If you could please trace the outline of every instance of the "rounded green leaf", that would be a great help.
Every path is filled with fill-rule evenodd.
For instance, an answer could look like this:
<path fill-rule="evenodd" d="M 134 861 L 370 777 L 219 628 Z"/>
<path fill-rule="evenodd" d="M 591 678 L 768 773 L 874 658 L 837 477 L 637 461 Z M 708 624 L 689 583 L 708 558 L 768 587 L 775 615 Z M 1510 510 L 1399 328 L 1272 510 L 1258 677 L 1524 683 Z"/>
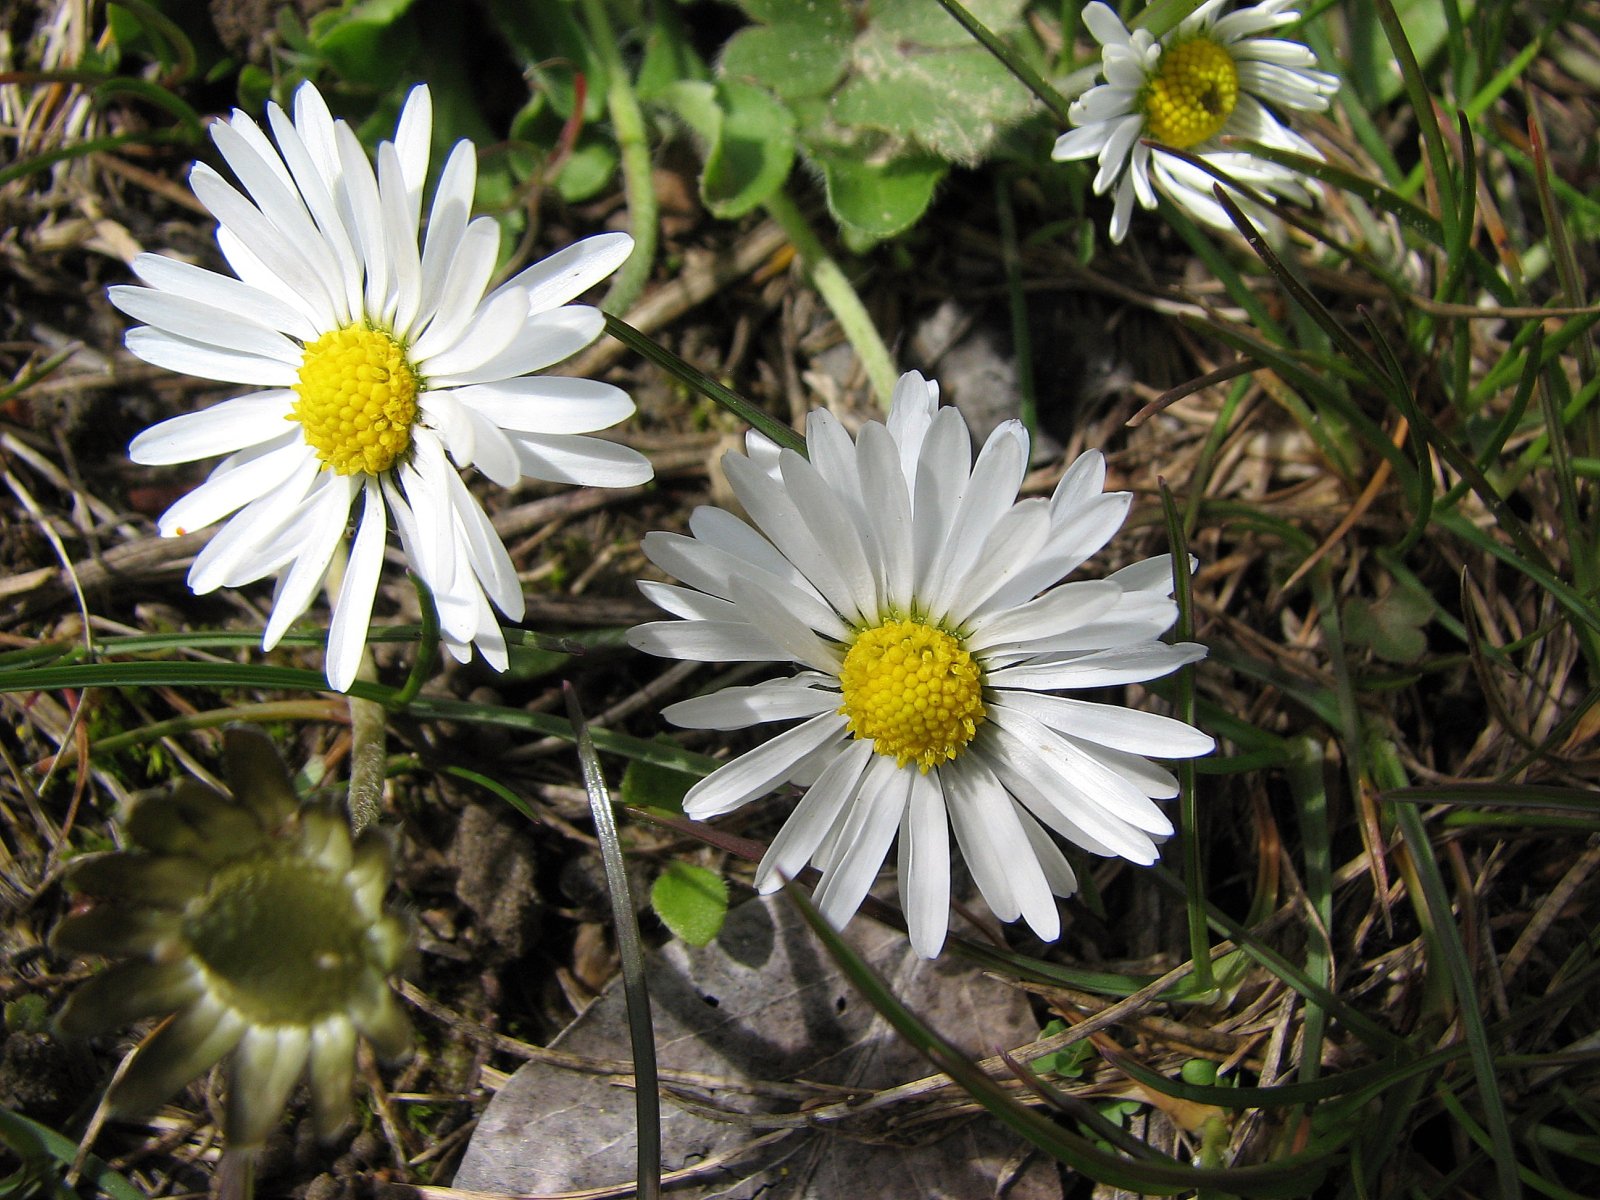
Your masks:
<path fill-rule="evenodd" d="M 715 139 L 711 143 L 701 181 L 701 197 L 709 211 L 721 219 L 736 219 L 757 207 L 785 182 L 793 165 L 795 153 L 795 124 L 793 114 L 778 100 L 762 88 L 725 79 L 716 85 L 716 101 L 722 115 Z"/>
<path fill-rule="evenodd" d="M 653 886 L 651 893 L 652 907 L 664 924 L 686 943 L 698 946 L 709 944 L 721 930 L 728 906 L 728 890 L 724 880 L 710 869 L 681 862 L 671 862 Z"/>
<path fill-rule="evenodd" d="M 846 155 L 817 155 L 823 169 L 829 208 L 836 220 L 847 229 L 879 239 L 897 235 L 915 223 L 927 209 L 936 187 L 949 168 L 939 159 L 920 156 L 899 158 L 880 165 Z"/>
<path fill-rule="evenodd" d="M 720 73 L 726 79 L 760 82 L 782 98 L 793 98 L 824 95 L 829 92 L 843 75 L 848 64 L 849 42 L 844 29 L 823 26 L 816 30 L 793 23 L 743 29 L 728 42 L 721 61 Z"/>
<path fill-rule="evenodd" d="M 699 780 L 699 776 L 635 759 L 628 763 L 620 783 L 620 797 L 625 804 L 635 807 L 656 809 L 679 815 L 683 814 L 683 801 L 689 789 Z"/>

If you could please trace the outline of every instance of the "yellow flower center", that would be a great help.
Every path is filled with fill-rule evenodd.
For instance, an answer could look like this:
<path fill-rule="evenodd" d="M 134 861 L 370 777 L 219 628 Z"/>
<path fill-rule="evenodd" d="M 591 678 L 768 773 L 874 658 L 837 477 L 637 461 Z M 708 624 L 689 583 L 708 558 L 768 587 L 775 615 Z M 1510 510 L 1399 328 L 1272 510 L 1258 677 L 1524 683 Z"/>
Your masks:
<path fill-rule="evenodd" d="M 1218 134 L 1236 107 L 1239 89 L 1238 70 L 1232 57 L 1222 45 L 1202 35 L 1168 47 L 1162 54 L 1156 76 L 1147 84 L 1142 99 L 1148 137 L 1178 149 L 1186 149 Z"/>
<path fill-rule="evenodd" d="M 914 760 L 922 771 L 957 757 L 972 738 L 984 716 L 981 671 L 957 639 L 941 629 L 913 620 L 891 620 L 860 633 L 847 653 L 840 675 L 844 703 L 838 711 L 849 717 L 849 728 L 857 739 L 872 739 L 877 753 L 895 758 L 901 767 Z"/>
<path fill-rule="evenodd" d="M 329 332 L 307 346 L 294 390 L 299 398 L 290 415 L 302 425 L 306 439 L 324 464 L 343 476 L 360 473 L 377 474 L 389 469 L 409 451 L 417 410 L 418 379 L 400 344 L 388 333 L 358 324 Z"/>

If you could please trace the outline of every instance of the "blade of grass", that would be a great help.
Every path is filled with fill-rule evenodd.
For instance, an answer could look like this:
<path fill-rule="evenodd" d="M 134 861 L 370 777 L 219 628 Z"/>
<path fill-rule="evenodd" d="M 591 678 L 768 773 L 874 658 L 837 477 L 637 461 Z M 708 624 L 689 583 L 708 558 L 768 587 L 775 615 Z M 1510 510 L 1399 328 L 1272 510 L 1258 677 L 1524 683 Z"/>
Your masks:
<path fill-rule="evenodd" d="M 711 378 L 645 334 L 615 316 L 606 314 L 606 332 L 706 398 L 720 405 L 782 447 L 795 450 L 803 455 L 806 451 L 804 439 L 792 429 Z"/>
<path fill-rule="evenodd" d="M 1003 1123 L 1042 1150 L 1098 1182 L 1148 1195 L 1172 1195 L 1189 1189 L 1213 1187 L 1241 1196 L 1279 1194 L 1278 1190 L 1314 1184 L 1337 1159 L 1333 1152 L 1294 1156 L 1276 1163 L 1211 1170 L 1191 1168 L 1168 1158 L 1132 1161 L 1107 1151 L 1087 1139 L 1065 1130 L 1038 1112 L 1020 1104 L 998 1084 L 901 1004 L 878 976 L 822 918 L 801 889 L 789 881 L 785 890 L 833 959 L 884 1019 L 900 1034 Z"/>
<path fill-rule="evenodd" d="M 658 1200 L 661 1191 L 660 1116 L 655 1044 L 643 950 L 620 841 L 605 780 L 574 691 L 569 683 L 564 688 L 569 718 L 574 732 L 581 770 L 592 813 L 610 895 L 626 1003 L 635 1074 L 635 1099 L 637 1134 L 637 1193 L 641 1200 Z"/>
<path fill-rule="evenodd" d="M 1450 901 L 1421 816 L 1413 805 L 1400 805 L 1392 810 L 1421 884 L 1422 895 L 1416 899 L 1429 910 L 1435 947 L 1455 993 L 1457 1018 L 1468 1047 L 1490 1141 L 1500 1195 L 1507 1200 L 1517 1200 L 1523 1195 L 1508 1116 L 1498 1083 L 1492 1052 L 1479 1005 L 1470 962 L 1453 917 Z"/>
<path fill-rule="evenodd" d="M 1290 792 L 1295 801 L 1305 866 L 1304 889 L 1315 920 L 1307 931 L 1305 966 L 1307 976 L 1328 989 L 1333 986 L 1332 907 L 1332 876 L 1328 804 L 1322 747 L 1308 737 L 1299 739 L 1287 773 Z M 1304 1018 L 1298 1077 L 1302 1083 L 1313 1083 L 1320 1077 L 1323 1040 L 1326 1032 L 1327 1014 L 1321 1005 L 1308 1001 Z"/>
<path fill-rule="evenodd" d="M 1400 18 L 1390 0 L 1372 0 L 1377 14 L 1395 56 L 1395 61 L 1419 126 L 1427 162 L 1441 195 L 1440 218 L 1446 245 L 1456 245 L 1460 239 L 1459 212 L 1449 200 L 1458 194 L 1453 169 L 1435 113 L 1434 104 Z"/>
<path fill-rule="evenodd" d="M 66 1170 L 71 1169 L 79 1156 L 79 1143 L 18 1113 L 0 1107 L 0 1140 L 24 1165 L 52 1160 Z M 112 1200 L 144 1200 L 145 1193 L 99 1158 L 91 1154 L 83 1155 L 80 1174 Z M 63 1194 L 77 1194 L 63 1189 Z M 23 1194 L 35 1194 L 25 1189 Z"/>
<path fill-rule="evenodd" d="M 1211 948 L 1204 910 L 1206 890 L 1203 849 L 1195 775 L 1192 760 L 1186 759 L 1177 764 L 1180 801 L 1179 831 L 1186 886 L 1186 919 L 1190 957 L 1195 967 L 1195 988 L 1203 995 L 1216 987 L 1211 962 Z M 1189 553 L 1182 517 L 1175 500 L 1164 479 L 1157 478 L 1173 566 L 1175 600 L 1179 608 L 1174 632 L 1178 642 L 1192 641 L 1194 630 Z M 1183 670 L 1177 682 L 1176 717 L 1193 726 L 1195 715 L 1193 671 Z"/>

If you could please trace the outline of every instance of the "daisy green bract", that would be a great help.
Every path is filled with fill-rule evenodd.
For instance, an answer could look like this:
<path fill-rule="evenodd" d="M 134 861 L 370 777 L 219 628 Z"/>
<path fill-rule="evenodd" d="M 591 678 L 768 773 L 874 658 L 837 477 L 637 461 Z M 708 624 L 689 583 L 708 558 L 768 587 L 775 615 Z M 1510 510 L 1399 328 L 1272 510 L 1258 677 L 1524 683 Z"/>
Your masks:
<path fill-rule="evenodd" d="M 671 705 L 663 715 L 680 726 L 728 731 L 766 722 L 800 721 L 695 784 L 683 806 L 696 819 L 726 813 L 791 782 L 805 793 L 758 867 L 755 886 L 767 893 L 811 862 L 822 872 L 815 901 L 836 927 L 855 913 L 897 837 L 901 899 L 915 950 L 932 958 L 945 942 L 950 894 L 949 831 L 990 908 L 1003 920 L 1022 918 L 1045 940 L 1060 934 L 1055 897 L 1076 891 L 1075 874 L 1048 830 L 1096 854 L 1150 864 L 1173 825 L 1153 801 L 1177 795 L 1176 779 L 1149 758 L 1188 758 L 1213 749 L 1211 737 L 1170 717 L 1052 693 L 1149 681 L 1205 656 L 1203 645 L 1157 640 L 1177 619 L 1170 556 L 1147 559 L 1099 580 L 1061 582 L 1118 531 L 1132 502 L 1129 493 L 1104 493 L 1104 458 L 1090 451 L 1071 464 L 1051 498 L 1017 499 L 1028 461 L 1028 435 L 1015 420 L 1000 426 L 973 460 L 969 428 L 955 408 L 938 408 L 938 387 L 913 371 L 898 381 L 887 423 L 866 423 L 854 440 L 828 412 L 810 414 L 807 458 L 751 434 L 748 455 L 725 455 L 723 471 L 754 526 L 717 507 L 700 507 L 690 519 L 691 536 L 653 531 L 642 542 L 648 558 L 687 586 L 642 581 L 644 594 L 675 618 L 634 628 L 632 645 L 660 656 L 718 662 L 790 660 L 804 669 L 790 677 L 726 689 Z"/>
<path fill-rule="evenodd" d="M 470 218 L 476 178 L 475 148 L 459 141 L 442 168 L 423 233 L 420 208 L 430 157 L 431 102 L 425 86 L 410 92 L 393 141 L 379 145 L 375 170 L 352 130 L 308 83 L 295 94 L 293 120 L 275 104 L 267 108 L 272 138 L 240 111 L 210 130 L 239 187 L 202 162 L 190 174 L 194 193 L 218 220 L 217 240 L 232 277 L 151 253 L 138 256 L 132 268 L 145 285 L 112 287 L 110 300 L 140 325 L 127 333 L 127 348 L 150 364 L 255 390 L 200 411 L 164 421 L 134 438 L 129 454 L 140 464 L 175 464 L 225 455 L 206 481 L 163 513 L 158 530 L 168 537 L 226 522 L 195 559 L 188 579 L 196 594 L 278 577 L 263 647 L 271 649 L 312 602 L 344 545 L 349 556 L 334 597 L 325 664 L 330 684 L 346 691 L 361 660 L 392 520 L 408 563 L 433 593 L 446 648 L 464 662 L 475 645 L 489 664 L 504 670 L 508 654 L 496 611 L 515 622 L 525 609 L 510 556 L 458 471 L 471 466 L 504 488 L 528 477 L 569 484 L 629 487 L 651 478 L 649 462 L 631 449 L 587 435 L 632 414 L 633 401 L 617 387 L 592 380 L 533 375 L 591 343 L 604 326 L 598 309 L 568 302 L 617 268 L 633 249 L 627 234 L 603 234 L 574 244 L 490 290 L 501 238 L 492 218 Z"/>
<path fill-rule="evenodd" d="M 1105 80 L 1074 101 L 1068 114 L 1078 127 L 1060 136 L 1052 152 L 1055 160 L 1098 159 L 1099 167 L 1092 186 L 1096 194 L 1115 193 L 1110 231 L 1114 243 L 1127 234 L 1134 200 L 1147 210 L 1156 207 L 1156 188 L 1196 218 L 1219 228 L 1234 228 L 1212 191 L 1216 178 L 1164 147 L 1188 151 L 1237 181 L 1261 191 L 1309 203 L 1312 197 L 1295 172 L 1241 150 L 1227 149 L 1221 139 L 1233 136 L 1319 158 L 1320 152 L 1276 117 L 1270 107 L 1304 111 L 1325 111 L 1338 86 L 1338 77 L 1316 69 L 1316 58 L 1304 44 L 1265 35 L 1300 18 L 1286 0 L 1270 0 L 1223 14 L 1227 0 L 1209 0 L 1159 40 L 1144 30 L 1130 31 L 1109 6 L 1096 0 L 1083 8 L 1083 23 L 1103 48 L 1101 70 Z"/>
<path fill-rule="evenodd" d="M 63 1032 L 83 1037 L 148 1017 L 168 1018 L 142 1044 L 107 1094 L 111 1112 L 131 1116 L 146 1113 L 219 1061 L 225 1062 L 228 1082 L 222 1129 L 232 1148 L 256 1149 L 274 1128 L 297 1081 L 306 1075 L 317 1133 L 330 1138 L 350 1119 L 357 1038 L 366 1038 L 386 1060 L 408 1054 L 412 1031 L 388 982 L 411 946 L 411 926 L 382 905 L 390 879 L 390 845 L 376 830 L 354 839 L 337 809 L 299 801 L 272 743 L 258 731 L 236 727 L 225 734 L 230 797 L 192 780 L 136 804 L 126 823 L 132 850 L 82 857 L 69 868 L 68 886 L 93 903 L 64 920 L 53 935 L 58 948 L 124 957 L 79 987 L 57 1019 Z"/>

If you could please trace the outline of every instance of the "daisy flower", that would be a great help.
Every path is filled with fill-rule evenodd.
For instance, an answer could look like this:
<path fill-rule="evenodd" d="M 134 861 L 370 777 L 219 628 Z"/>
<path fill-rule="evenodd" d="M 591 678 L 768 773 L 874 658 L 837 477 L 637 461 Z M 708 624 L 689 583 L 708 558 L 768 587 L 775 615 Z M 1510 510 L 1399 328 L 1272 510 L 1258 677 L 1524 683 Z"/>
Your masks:
<path fill-rule="evenodd" d="M 1052 154 L 1057 161 L 1098 157 L 1099 167 L 1092 186 L 1096 194 L 1115 192 L 1110 234 L 1119 243 L 1127 233 L 1134 200 L 1147 210 L 1156 207 L 1156 187 L 1199 220 L 1227 230 L 1234 227 L 1213 195 L 1214 176 L 1163 148 L 1186 150 L 1242 183 L 1307 204 L 1312 198 L 1294 172 L 1241 151 L 1225 149 L 1222 139 L 1236 136 L 1320 159 L 1320 152 L 1281 122 L 1267 106 L 1304 111 L 1325 111 L 1339 84 L 1336 76 L 1315 69 L 1315 55 L 1300 43 L 1262 35 L 1300 18 L 1286 0 L 1268 0 L 1221 16 L 1226 0 L 1208 0 L 1159 40 L 1144 30 L 1130 31 L 1109 6 L 1096 0 L 1083 8 L 1084 24 L 1103 48 L 1101 70 L 1106 80 L 1074 100 L 1068 115 L 1078 127 L 1060 136 Z"/>
<path fill-rule="evenodd" d="M 110 1112 L 130 1117 L 147 1113 L 192 1079 L 224 1061 L 229 1079 L 222 1127 L 232 1148 L 258 1148 L 275 1127 L 299 1078 L 306 1075 L 316 1131 L 329 1139 L 350 1119 L 357 1040 L 364 1037 L 385 1060 L 409 1053 L 412 1029 L 388 983 L 413 941 L 410 924 L 382 905 L 391 875 L 389 844 L 376 830 L 352 840 L 346 819 L 333 808 L 298 801 L 283 763 L 265 734 L 234 727 L 225 742 L 231 797 L 192 780 L 136 804 L 126 826 L 133 849 L 78 858 L 69 868 L 67 886 L 81 898 L 79 908 L 56 928 L 52 942 L 58 949 L 122 957 L 78 988 L 57 1018 L 58 1028 L 72 1036 L 96 1035 L 146 1017 L 166 1018 L 119 1073 L 107 1098 Z"/>
<path fill-rule="evenodd" d="M 801 721 L 715 771 L 689 790 L 684 811 L 698 819 L 726 813 L 791 782 L 805 794 L 757 868 L 756 887 L 769 893 L 810 862 L 822 872 L 815 901 L 837 928 L 856 911 L 897 836 L 901 897 L 914 949 L 932 958 L 945 941 L 950 891 L 949 831 L 990 908 L 1003 920 L 1022 918 L 1045 940 L 1060 934 L 1055 900 L 1076 891 L 1075 874 L 1047 829 L 1094 853 L 1150 864 L 1173 825 L 1153 801 L 1177 795 L 1176 779 L 1146 757 L 1185 758 L 1212 750 L 1212 738 L 1171 717 L 1051 693 L 1147 681 L 1205 656 L 1204 646 L 1157 640 L 1176 618 L 1170 557 L 1146 560 L 1099 580 L 1060 582 L 1114 535 L 1132 502 L 1129 493 L 1104 493 L 1104 459 L 1087 452 L 1068 469 L 1052 497 L 1016 500 L 1028 462 L 1028 436 L 1016 420 L 999 426 L 973 461 L 969 428 L 955 408 L 938 409 L 938 387 L 913 371 L 900 378 L 886 424 L 867 423 L 854 441 L 833 416 L 819 410 L 808 417 L 808 459 L 751 435 L 749 456 L 725 455 L 722 469 L 754 526 L 717 507 L 701 507 L 690 517 L 691 536 L 654 531 L 642 543 L 648 558 L 688 586 L 641 582 L 645 595 L 676 618 L 635 627 L 630 642 L 654 655 L 719 662 L 789 660 L 804 669 L 790 677 L 730 688 L 672 705 L 663 714 L 679 726 L 730 731 L 765 722 Z"/>
<path fill-rule="evenodd" d="M 130 352 L 157 366 L 255 390 L 145 430 L 129 446 L 133 461 L 160 466 L 226 455 L 204 483 L 168 509 L 157 525 L 164 537 L 227 522 L 196 557 L 187 580 L 197 595 L 275 575 L 278 583 L 263 643 L 270 650 L 311 603 L 346 545 L 349 561 L 335 581 L 325 672 L 334 689 L 347 690 L 360 663 L 392 521 L 408 564 L 433 592 L 447 649 L 464 662 L 474 645 L 496 670 L 508 663 L 497 611 L 514 623 L 524 604 L 511 558 L 458 472 L 470 465 L 504 488 L 526 476 L 569 484 L 629 487 L 651 478 L 650 464 L 633 450 L 585 434 L 613 425 L 635 411 L 631 398 L 614 386 L 589 380 L 532 375 L 588 345 L 604 327 L 598 310 L 567 302 L 619 267 L 633 243 L 620 232 L 580 241 L 489 291 L 499 249 L 499 227 L 488 217 L 469 219 L 475 188 L 475 148 L 459 141 L 442 168 L 423 235 L 419 229 L 431 134 L 431 101 L 425 86 L 410 92 L 393 140 L 378 147 L 376 172 L 349 125 L 335 119 L 309 83 L 295 95 L 293 119 L 271 104 L 267 121 L 277 145 L 242 111 L 211 126 L 213 140 L 240 186 L 203 163 L 191 170 L 191 188 L 218 220 L 217 239 L 232 276 L 146 253 L 132 268 L 146 286 L 113 286 L 109 299 L 139 325 L 125 336 Z"/>

